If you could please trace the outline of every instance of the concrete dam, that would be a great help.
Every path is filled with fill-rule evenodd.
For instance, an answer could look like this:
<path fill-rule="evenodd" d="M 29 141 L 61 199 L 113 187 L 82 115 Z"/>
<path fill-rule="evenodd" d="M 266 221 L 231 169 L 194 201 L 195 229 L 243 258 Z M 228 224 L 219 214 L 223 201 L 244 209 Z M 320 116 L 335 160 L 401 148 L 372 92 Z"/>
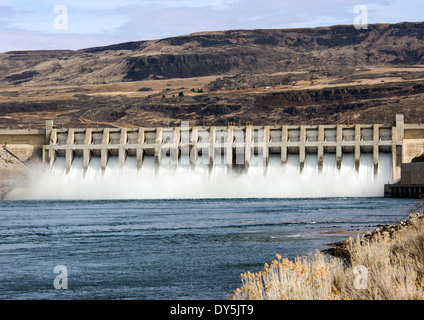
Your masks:
<path fill-rule="evenodd" d="M 46 122 L 46 129 L 30 132 L 15 130 L 7 135 L 7 130 L 0 130 L 0 141 L 22 158 L 28 158 L 24 145 L 32 147 L 32 156 L 38 156 L 42 162 L 43 173 L 34 178 L 32 187 L 16 192 L 15 197 L 57 199 L 107 199 L 114 198 L 137 199 L 174 198 L 305 197 L 358 196 L 382 196 L 385 184 L 397 182 L 401 179 L 401 165 L 424 152 L 424 125 L 405 124 L 403 115 L 397 115 L 395 124 L 313 125 L 236 126 L 232 124 L 219 127 L 190 127 L 188 122 L 182 122 L 180 127 L 140 128 L 55 128 L 53 121 Z"/>

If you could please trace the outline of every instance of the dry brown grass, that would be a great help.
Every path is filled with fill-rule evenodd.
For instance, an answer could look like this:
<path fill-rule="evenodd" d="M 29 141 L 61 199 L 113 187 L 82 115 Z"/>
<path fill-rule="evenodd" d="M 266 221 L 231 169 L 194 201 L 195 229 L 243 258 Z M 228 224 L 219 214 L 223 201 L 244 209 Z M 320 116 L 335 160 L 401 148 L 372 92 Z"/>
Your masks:
<path fill-rule="evenodd" d="M 287 260 L 276 254 L 277 259 L 268 264 L 258 273 L 252 273 L 248 272 L 241 275 L 242 285 L 227 298 L 237 300 L 281 300 L 416 300 L 424 300 L 424 222 L 423 215 L 415 214 L 411 215 L 406 226 L 390 235 L 389 233 L 376 234 L 373 238 L 366 241 L 359 238 L 349 240 L 348 250 L 350 258 L 349 264 L 339 258 L 331 258 L 319 252 L 310 255 L 298 257 L 293 261 Z"/>
<path fill-rule="evenodd" d="M 177 95 L 179 91 L 183 91 L 185 95 L 196 95 L 191 92 L 191 89 L 201 89 L 206 90 L 207 86 L 211 81 L 215 80 L 218 76 L 207 76 L 203 77 L 183 78 L 176 78 L 161 80 L 148 80 L 125 82 L 118 82 L 103 84 L 62 85 L 40 86 L 32 86 L 25 84 L 18 86 L 12 86 L 0 88 L 0 102 L 17 102 L 40 101 L 52 100 L 56 101 L 74 99 L 76 94 L 84 94 L 90 96 L 115 96 L 124 95 L 130 97 L 146 97 L 150 95 L 161 95 L 163 91 L 168 97 L 173 94 Z M 151 91 L 140 91 L 139 88 L 151 88 Z"/>

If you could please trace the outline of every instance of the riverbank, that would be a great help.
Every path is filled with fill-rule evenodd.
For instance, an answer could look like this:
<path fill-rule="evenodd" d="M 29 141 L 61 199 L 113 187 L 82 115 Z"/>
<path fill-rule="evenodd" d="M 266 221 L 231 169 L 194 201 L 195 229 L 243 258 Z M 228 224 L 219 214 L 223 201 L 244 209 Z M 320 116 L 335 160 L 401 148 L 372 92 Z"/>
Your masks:
<path fill-rule="evenodd" d="M 305 256 L 300 256 L 291 261 L 277 254 L 275 260 L 268 264 L 258 273 L 248 273 L 241 274 L 241 287 L 236 290 L 227 298 L 237 300 L 278 300 L 282 299 L 291 300 L 418 300 L 424 300 L 424 218 L 423 214 L 424 204 L 420 203 L 414 208 L 406 219 L 392 225 L 386 225 L 355 239 L 351 238 L 347 240 L 333 244 L 333 248 Z"/>
<path fill-rule="evenodd" d="M 417 219 L 421 224 L 424 218 L 422 211 L 424 207 L 424 202 L 418 202 L 416 208 L 412 209 L 410 213 L 406 219 L 393 224 L 380 225 L 375 229 L 371 231 L 364 234 L 362 238 L 359 239 L 361 245 L 369 245 L 375 239 L 384 234 L 392 238 L 397 234 L 395 233 L 399 231 L 414 224 Z M 349 250 L 351 245 L 352 239 L 342 241 L 328 244 L 332 247 L 322 250 L 323 254 L 328 254 L 332 256 L 344 259 L 349 262 L 351 258 Z"/>
<path fill-rule="evenodd" d="M 17 159 L 10 154 L 6 152 L 3 148 L 0 148 L 0 201 L 6 198 L 7 194 L 11 192 L 15 188 L 21 185 L 23 180 L 27 178 L 29 174 L 30 169 Z"/>

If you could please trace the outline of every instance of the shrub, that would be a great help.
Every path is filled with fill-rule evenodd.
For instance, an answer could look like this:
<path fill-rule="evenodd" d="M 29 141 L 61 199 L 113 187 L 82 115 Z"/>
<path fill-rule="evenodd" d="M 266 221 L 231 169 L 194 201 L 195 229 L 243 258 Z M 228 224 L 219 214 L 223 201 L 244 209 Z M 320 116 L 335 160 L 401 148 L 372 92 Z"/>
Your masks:
<path fill-rule="evenodd" d="M 318 251 L 314 254 L 298 257 L 293 261 L 282 259 L 280 255 L 276 255 L 277 259 L 268 264 L 258 273 L 242 273 L 241 278 L 242 285 L 227 297 L 231 299 L 256 300 L 260 299 L 269 300 L 283 299 L 326 300 L 330 299 L 345 300 L 424 300 L 424 224 L 422 215 L 411 216 L 402 228 L 391 234 L 387 232 L 375 233 L 372 238 L 366 240 L 358 238 L 354 239 L 349 239 L 347 248 L 349 256 L 349 263 L 339 258 L 331 258 Z M 358 277 L 362 277 L 364 286 L 358 286 Z M 362 267 L 366 272 L 358 275 L 358 266 Z"/>

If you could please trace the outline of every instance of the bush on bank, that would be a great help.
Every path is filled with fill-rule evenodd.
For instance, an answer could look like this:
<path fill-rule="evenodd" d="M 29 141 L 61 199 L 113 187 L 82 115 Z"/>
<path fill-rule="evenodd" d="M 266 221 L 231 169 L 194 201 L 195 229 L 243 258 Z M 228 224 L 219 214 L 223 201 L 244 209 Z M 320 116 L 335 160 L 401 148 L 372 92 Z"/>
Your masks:
<path fill-rule="evenodd" d="M 255 273 L 248 272 L 241 274 L 241 286 L 228 296 L 229 299 L 240 300 L 375 300 L 424 300 L 424 217 L 421 211 L 423 204 L 411 212 L 407 220 L 385 229 L 376 230 L 366 237 L 346 240 L 345 245 L 347 259 L 327 256 L 320 252 L 299 257 L 291 261 L 277 254 L 275 259 L 269 264 L 265 264 L 263 269 L 259 272 Z"/>

